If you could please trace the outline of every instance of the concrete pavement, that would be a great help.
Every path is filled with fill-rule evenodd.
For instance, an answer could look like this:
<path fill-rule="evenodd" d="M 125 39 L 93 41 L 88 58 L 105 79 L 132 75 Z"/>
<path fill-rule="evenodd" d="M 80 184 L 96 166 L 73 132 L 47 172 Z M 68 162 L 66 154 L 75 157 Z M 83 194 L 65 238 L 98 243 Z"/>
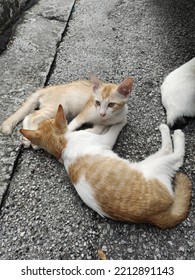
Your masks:
<path fill-rule="evenodd" d="M 88 78 L 89 71 L 93 70 L 101 80 L 119 82 L 129 75 L 134 76 L 135 84 L 129 103 L 128 124 L 123 130 L 114 149 L 121 156 L 133 161 L 142 159 L 160 148 L 160 134 L 157 128 L 161 122 L 166 122 L 165 113 L 160 100 L 160 86 L 165 76 L 172 70 L 195 56 L 195 6 L 192 1 L 170 0 L 160 1 L 146 0 L 142 1 L 112 0 L 105 1 L 85 0 L 74 1 L 68 0 L 41 0 L 23 14 L 7 47 L 0 57 L 0 98 L 1 104 L 0 123 L 15 110 L 28 94 L 38 88 L 50 84 L 58 84 L 77 79 Z M 62 166 L 53 158 L 43 151 L 25 150 L 21 147 L 18 134 L 16 129 L 11 137 L 0 135 L 0 181 L 1 209 L 0 238 L 1 242 L 0 259 L 97 259 L 97 249 L 103 249 L 109 259 L 194 259 L 195 247 L 195 214 L 194 195 L 195 167 L 194 120 L 190 120 L 184 131 L 186 135 L 186 157 L 182 170 L 188 174 L 193 182 L 193 195 L 189 217 L 180 225 L 173 229 L 161 230 L 149 225 L 139 225 L 116 222 L 101 218 L 83 203 L 72 186 Z"/>
<path fill-rule="evenodd" d="M 17 0 L 19 1 L 13 0 L 2 0 L 0 4 L 0 34 L 9 26 L 12 21 L 16 21 L 15 20 L 20 13 L 21 11 L 29 1 L 27 0 Z"/>

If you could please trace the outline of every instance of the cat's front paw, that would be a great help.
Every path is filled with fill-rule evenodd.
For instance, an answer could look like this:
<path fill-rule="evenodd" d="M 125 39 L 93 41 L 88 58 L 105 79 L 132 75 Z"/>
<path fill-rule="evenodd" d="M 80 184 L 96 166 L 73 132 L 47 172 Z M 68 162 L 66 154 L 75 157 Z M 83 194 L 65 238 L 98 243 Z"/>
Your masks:
<path fill-rule="evenodd" d="M 41 148 L 39 146 L 35 145 L 32 144 L 32 148 L 35 150 L 39 150 Z"/>
<path fill-rule="evenodd" d="M 8 123 L 2 123 L 1 127 L 0 125 L 0 130 L 3 134 L 10 135 L 11 134 L 13 129 L 11 124 L 10 126 Z"/>
<path fill-rule="evenodd" d="M 36 150 L 40 149 L 40 147 L 31 143 L 29 140 L 23 137 L 22 140 L 22 144 L 24 147 L 25 148 L 29 148 L 31 145 L 33 149 Z"/>
<path fill-rule="evenodd" d="M 77 123 L 76 119 L 73 119 L 68 125 L 68 131 L 71 132 L 75 131 L 80 125 Z"/>
<path fill-rule="evenodd" d="M 22 145 L 25 147 L 23 148 L 29 148 L 31 145 L 31 143 L 27 138 L 23 137 L 21 143 L 22 141 Z"/>

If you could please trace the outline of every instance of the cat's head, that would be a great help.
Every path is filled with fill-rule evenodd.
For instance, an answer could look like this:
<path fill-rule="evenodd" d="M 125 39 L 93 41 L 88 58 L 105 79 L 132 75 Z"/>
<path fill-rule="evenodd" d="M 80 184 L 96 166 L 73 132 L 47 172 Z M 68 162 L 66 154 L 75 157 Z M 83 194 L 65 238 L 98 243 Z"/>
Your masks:
<path fill-rule="evenodd" d="M 132 89 L 133 82 L 133 78 L 129 77 L 127 78 L 118 85 L 110 83 L 107 84 L 102 82 L 93 74 L 91 74 L 91 80 L 93 89 L 94 101 L 94 105 L 96 109 L 97 113 L 97 115 L 101 118 L 106 119 L 120 112 L 124 107 L 127 102 Z"/>
<path fill-rule="evenodd" d="M 67 142 L 64 136 L 67 130 L 67 122 L 63 109 L 62 105 L 59 105 L 55 118 L 46 120 L 40 123 L 38 129 L 34 130 L 20 129 L 20 133 L 25 137 L 33 144 L 38 146 L 54 156 L 58 159 L 62 158 L 61 157 L 62 151 L 66 146 Z"/>

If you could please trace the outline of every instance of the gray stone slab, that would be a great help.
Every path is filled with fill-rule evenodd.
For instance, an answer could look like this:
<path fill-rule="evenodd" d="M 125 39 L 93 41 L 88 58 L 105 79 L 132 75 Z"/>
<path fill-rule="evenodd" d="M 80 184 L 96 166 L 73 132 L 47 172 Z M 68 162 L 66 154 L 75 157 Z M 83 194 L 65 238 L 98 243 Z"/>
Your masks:
<path fill-rule="evenodd" d="M 36 6 L 35 4 L 34 10 L 35 12 L 36 10 L 37 14 L 50 20 L 56 20 L 60 21 L 65 22 L 69 19 L 70 13 L 71 10 L 75 1 L 69 0 L 61 1 L 63 0 L 55 0 L 57 1 L 49 0 L 40 0 Z"/>
<path fill-rule="evenodd" d="M 9 24 L 17 18 L 21 11 L 25 6 L 27 2 L 30 2 L 27 0 L 1 0 L 0 5 L 0 35 L 9 25 Z"/>
<path fill-rule="evenodd" d="M 39 3 L 26 12 L 24 14 L 13 35 L 5 52 L 0 57 L 0 89 L 1 87 L 0 96 L 1 103 L 0 118 L 0 123 L 16 110 L 24 99 L 33 91 L 39 87 L 43 87 L 56 53 L 57 46 L 60 41 L 72 8 L 75 1 L 65 0 L 49 0 L 51 1 L 40 0 Z M 9 184 L 15 160 L 17 155 L 19 143 L 17 130 L 11 137 L 0 135 L 0 155 L 1 159 L 0 166 L 0 202 Z"/>

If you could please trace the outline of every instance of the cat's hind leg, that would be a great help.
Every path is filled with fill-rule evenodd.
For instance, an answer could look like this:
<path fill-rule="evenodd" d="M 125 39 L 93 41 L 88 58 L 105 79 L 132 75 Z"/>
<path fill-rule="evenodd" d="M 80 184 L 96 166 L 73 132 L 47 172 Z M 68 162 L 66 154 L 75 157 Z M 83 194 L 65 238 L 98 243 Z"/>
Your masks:
<path fill-rule="evenodd" d="M 170 131 L 169 127 L 165 124 L 161 124 L 159 127 L 160 133 L 161 131 L 161 136 L 162 146 L 159 152 L 159 156 L 165 155 L 167 154 L 171 154 L 173 150 L 173 148 L 171 138 Z"/>
<path fill-rule="evenodd" d="M 159 127 L 159 129 L 161 133 L 161 137 L 162 145 L 160 149 L 155 153 L 151 155 L 141 162 L 144 163 L 142 164 L 148 163 L 165 155 L 171 154 L 173 149 L 172 145 L 171 134 L 170 136 L 170 131 L 169 127 L 165 124 L 161 124 Z"/>
<path fill-rule="evenodd" d="M 172 144 L 169 129 L 166 125 L 161 125 L 160 128 L 162 136 L 162 148 L 156 153 L 150 156 L 144 160 L 138 163 L 132 163 L 132 167 L 142 172 L 146 179 L 156 179 L 162 182 L 167 188 L 171 194 L 173 194 L 172 183 L 172 179 L 177 171 L 182 165 L 185 152 L 185 138 L 184 134 L 181 130 L 177 130 L 174 132 L 173 141 L 174 150 L 172 153 Z"/>
<path fill-rule="evenodd" d="M 185 136 L 183 132 L 179 129 L 174 131 L 173 139 L 174 147 L 173 157 L 175 157 L 175 160 L 174 167 L 176 170 L 177 171 L 183 164 L 184 157 L 185 153 Z"/>
<path fill-rule="evenodd" d="M 23 123 L 23 128 L 26 129 L 33 130 L 37 130 L 39 126 L 39 124 L 43 121 L 51 118 L 55 116 L 56 110 L 56 108 L 51 107 L 49 108 L 42 108 L 38 110 L 35 111 L 24 118 Z M 30 141 L 23 136 L 22 139 L 22 143 L 25 148 L 26 148 L 30 147 L 31 143 Z M 31 146 L 35 149 L 39 149 L 39 147 L 35 145 L 33 145 Z"/>
<path fill-rule="evenodd" d="M 180 130 L 175 130 L 173 137 L 173 142 L 174 150 L 172 154 L 162 156 L 159 160 L 160 161 L 154 161 L 153 172 L 154 172 L 154 176 L 162 182 L 167 188 L 171 193 L 173 193 L 172 184 L 172 180 L 175 174 L 183 164 L 185 152 L 185 137 L 184 133 Z"/>
<path fill-rule="evenodd" d="M 173 146 L 174 148 L 172 153 L 169 153 L 161 154 L 161 156 L 158 160 L 158 158 L 154 161 L 154 165 L 155 163 L 157 164 L 159 159 L 159 162 L 163 164 L 163 162 L 169 166 L 169 169 L 173 171 L 174 172 L 178 171 L 179 168 L 183 165 L 183 161 L 185 153 L 185 136 L 183 132 L 182 131 L 178 129 L 179 130 L 175 130 L 173 136 Z M 164 150 L 165 152 L 167 151 L 165 150 Z M 162 148 L 160 151 L 161 152 Z"/>
<path fill-rule="evenodd" d="M 177 170 L 183 165 L 183 163 L 185 152 L 185 137 L 184 133 L 181 130 L 177 129 L 179 130 L 175 130 L 173 136 L 173 148 L 174 146 L 173 152 L 169 154 L 164 154 L 166 155 L 162 156 L 154 161 L 154 170 L 155 168 L 155 164 L 158 168 L 159 165 L 159 172 L 162 172 L 164 166 L 166 170 L 167 168 L 167 173 L 174 175 Z M 162 170 L 161 168 L 162 166 Z"/>

